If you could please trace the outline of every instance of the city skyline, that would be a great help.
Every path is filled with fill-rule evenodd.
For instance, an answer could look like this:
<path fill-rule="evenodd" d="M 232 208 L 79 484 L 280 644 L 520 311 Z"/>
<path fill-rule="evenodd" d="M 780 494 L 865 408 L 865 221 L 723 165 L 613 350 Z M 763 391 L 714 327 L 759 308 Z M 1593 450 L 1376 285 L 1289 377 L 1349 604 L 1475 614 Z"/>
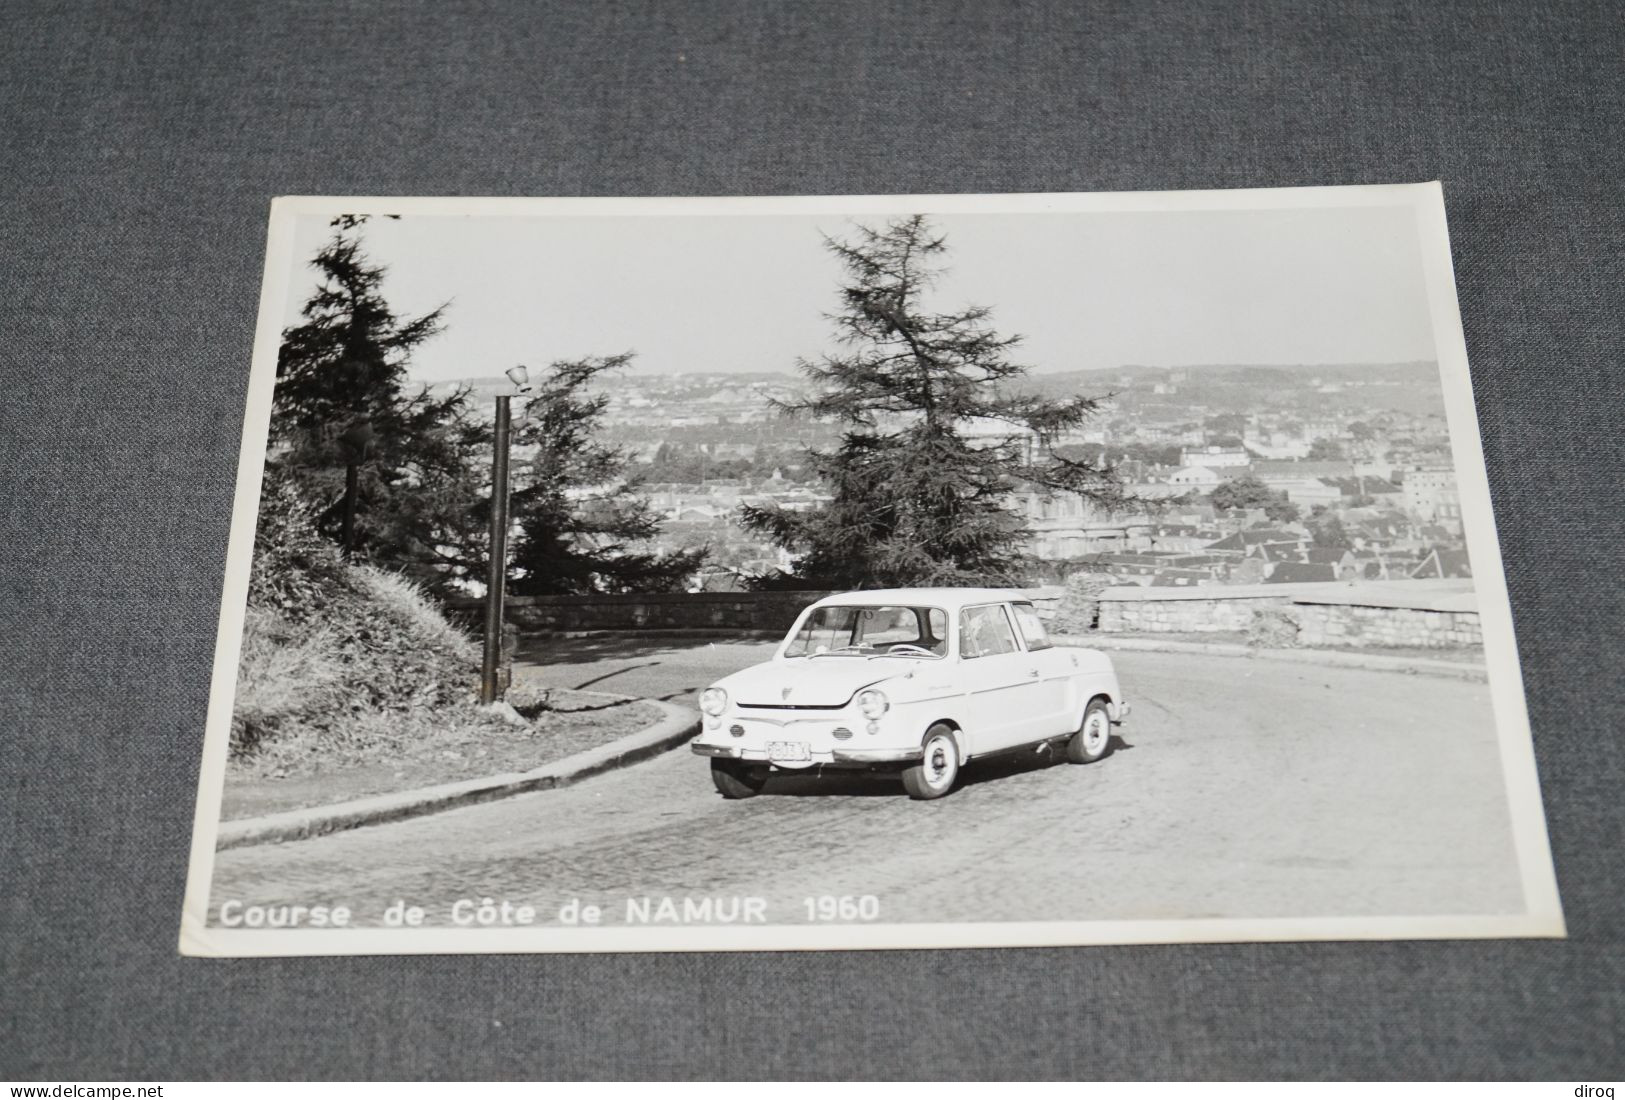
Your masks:
<path fill-rule="evenodd" d="M 1128 362 L 1073 368 L 1069 370 L 1034 371 L 1035 375 L 1051 377 L 1080 373 L 1107 375 L 1128 372 L 1218 372 L 1247 369 L 1302 371 L 1306 373 L 1317 371 L 1381 370 L 1391 368 L 1436 368 L 1437 362 L 1431 359 L 1346 362 L 1216 362 L 1190 363 L 1146 363 Z M 725 371 L 720 370 L 664 371 L 639 369 L 635 361 L 618 373 L 621 377 L 643 381 L 662 379 L 732 376 L 740 378 L 763 377 L 800 378 L 797 368 Z M 422 379 L 436 385 L 446 382 L 502 382 L 505 378 L 499 371 L 486 375 L 475 375 L 446 379 Z M 546 362 L 538 360 L 524 364 L 531 370 L 547 366 Z"/>

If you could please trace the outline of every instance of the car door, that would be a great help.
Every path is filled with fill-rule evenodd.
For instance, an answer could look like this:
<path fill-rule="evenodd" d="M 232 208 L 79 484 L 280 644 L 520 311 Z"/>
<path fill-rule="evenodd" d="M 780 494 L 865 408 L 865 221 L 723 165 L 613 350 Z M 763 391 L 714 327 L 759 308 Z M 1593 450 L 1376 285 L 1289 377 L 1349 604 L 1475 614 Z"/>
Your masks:
<path fill-rule="evenodd" d="M 1041 678 L 1033 674 L 1030 657 L 1019 645 L 1014 624 L 1004 604 L 970 606 L 960 612 L 959 656 L 967 698 L 969 727 L 966 731 L 969 753 L 979 755 L 1029 742 L 1041 735 L 1031 732 L 1040 726 Z"/>
<path fill-rule="evenodd" d="M 1067 651 L 1052 644 L 1034 606 L 1027 602 L 1015 602 L 1010 605 L 1027 658 L 1027 673 L 1040 684 L 1034 696 L 1035 737 L 1050 737 L 1072 732 L 1077 728 L 1081 717 L 1081 703 L 1075 699 L 1076 662 Z"/>

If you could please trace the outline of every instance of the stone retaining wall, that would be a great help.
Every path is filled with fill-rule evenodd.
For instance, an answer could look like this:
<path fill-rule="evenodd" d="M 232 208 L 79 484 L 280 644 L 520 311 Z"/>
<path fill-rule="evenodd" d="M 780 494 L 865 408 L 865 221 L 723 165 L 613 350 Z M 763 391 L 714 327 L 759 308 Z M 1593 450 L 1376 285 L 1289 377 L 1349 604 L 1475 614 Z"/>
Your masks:
<path fill-rule="evenodd" d="M 1279 640 L 1282 630 L 1299 645 L 1319 646 L 1443 648 L 1482 645 L 1480 619 L 1470 584 L 1406 587 L 1405 582 L 1367 585 L 1317 584 L 1292 585 L 1216 586 L 1192 589 L 1114 588 L 1099 596 L 1099 630 L 1108 633 L 1256 633 L 1267 628 L 1274 644 L 1293 644 Z"/>
<path fill-rule="evenodd" d="M 1116 600 L 1109 591 L 1099 599 L 1099 628 L 1102 632 L 1143 633 L 1245 632 L 1253 624 L 1255 609 L 1290 606 L 1292 602 L 1284 597 L 1270 598 L 1162 601 L 1154 600 Z"/>
<path fill-rule="evenodd" d="M 792 591 L 784 592 L 712 593 L 676 593 L 613 595 L 510 596 L 506 602 L 506 620 L 524 633 L 550 633 L 570 631 L 625 631 L 703 629 L 734 629 L 742 631 L 787 631 L 803 607 L 830 593 L 822 591 Z M 454 603 L 454 610 L 466 619 L 484 614 L 484 601 L 468 600 Z"/>
<path fill-rule="evenodd" d="M 1482 637 L 1478 612 L 1455 612 L 1383 607 L 1295 604 L 1289 613 L 1297 618 L 1300 627 L 1299 642 L 1304 645 L 1443 648 L 1482 645 Z"/>
<path fill-rule="evenodd" d="M 523 633 L 554 633 L 571 631 L 718 630 L 787 632 L 802 609 L 831 592 L 816 590 L 723 593 L 677 593 L 613 595 L 510 596 L 506 603 L 506 620 Z M 475 599 L 453 601 L 449 606 L 455 616 L 477 631 L 483 623 L 484 602 Z M 1026 590 L 1042 617 L 1052 618 L 1062 595 L 1059 587 Z"/>

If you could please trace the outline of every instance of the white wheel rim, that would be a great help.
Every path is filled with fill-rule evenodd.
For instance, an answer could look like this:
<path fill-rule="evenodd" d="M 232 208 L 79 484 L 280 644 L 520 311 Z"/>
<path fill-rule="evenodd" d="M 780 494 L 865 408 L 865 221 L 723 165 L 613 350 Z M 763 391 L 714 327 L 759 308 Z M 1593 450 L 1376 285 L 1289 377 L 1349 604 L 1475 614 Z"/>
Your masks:
<path fill-rule="evenodd" d="M 1086 752 L 1091 756 L 1098 755 L 1106 746 L 1109 736 L 1109 720 L 1104 711 L 1096 710 L 1091 712 L 1086 716 L 1083 732 L 1083 741 Z"/>
<path fill-rule="evenodd" d="M 927 786 L 934 790 L 939 790 L 952 782 L 957 766 L 955 749 L 950 739 L 939 735 L 930 739 L 924 748 L 922 764 L 924 776 Z"/>

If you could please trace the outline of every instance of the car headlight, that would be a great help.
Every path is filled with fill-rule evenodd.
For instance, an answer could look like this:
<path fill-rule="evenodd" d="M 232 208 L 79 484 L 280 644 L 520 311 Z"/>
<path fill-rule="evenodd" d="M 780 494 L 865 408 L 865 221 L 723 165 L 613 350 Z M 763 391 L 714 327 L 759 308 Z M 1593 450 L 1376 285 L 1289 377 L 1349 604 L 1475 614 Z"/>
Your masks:
<path fill-rule="evenodd" d="M 860 712 L 869 720 L 875 720 L 882 716 L 889 708 L 889 701 L 882 691 L 870 688 L 860 692 L 857 697 L 857 701 Z"/>
<path fill-rule="evenodd" d="M 707 715 L 714 717 L 720 716 L 726 708 L 728 699 L 726 690 L 716 687 L 710 687 L 701 693 L 700 700 L 701 710 Z"/>

